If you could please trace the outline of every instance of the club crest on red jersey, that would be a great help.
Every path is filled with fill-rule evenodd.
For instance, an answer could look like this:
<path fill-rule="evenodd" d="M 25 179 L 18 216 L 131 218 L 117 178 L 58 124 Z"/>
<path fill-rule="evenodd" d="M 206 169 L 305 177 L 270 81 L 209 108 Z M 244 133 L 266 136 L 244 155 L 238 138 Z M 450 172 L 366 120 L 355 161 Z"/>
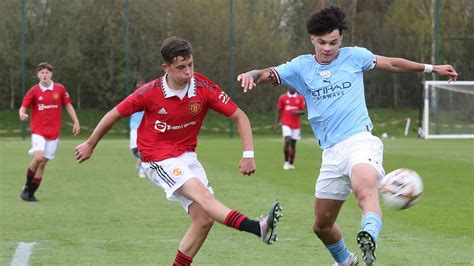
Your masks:
<path fill-rule="evenodd" d="M 199 114 L 201 112 L 202 108 L 202 103 L 200 102 L 190 102 L 189 105 L 189 110 L 190 114 L 195 115 Z"/>
<path fill-rule="evenodd" d="M 57 93 L 53 93 L 53 98 L 54 100 L 58 100 L 59 98 L 59 94 Z"/>

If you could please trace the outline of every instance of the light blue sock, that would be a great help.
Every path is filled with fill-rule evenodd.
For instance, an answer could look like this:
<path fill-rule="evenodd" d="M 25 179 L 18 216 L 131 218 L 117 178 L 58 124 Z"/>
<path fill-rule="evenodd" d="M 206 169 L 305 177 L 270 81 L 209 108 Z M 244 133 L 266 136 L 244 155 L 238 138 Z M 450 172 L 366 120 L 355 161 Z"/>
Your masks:
<path fill-rule="evenodd" d="M 362 218 L 361 223 L 361 229 L 368 232 L 374 239 L 376 242 L 382 227 L 382 221 L 381 217 L 377 214 L 373 212 L 370 212 L 365 214 Z"/>
<path fill-rule="evenodd" d="M 341 263 L 345 261 L 350 255 L 349 251 L 348 251 L 343 238 L 341 238 L 341 240 L 333 244 L 327 245 L 326 246 L 326 247 L 331 254 L 333 258 L 334 258 L 336 262 Z"/>

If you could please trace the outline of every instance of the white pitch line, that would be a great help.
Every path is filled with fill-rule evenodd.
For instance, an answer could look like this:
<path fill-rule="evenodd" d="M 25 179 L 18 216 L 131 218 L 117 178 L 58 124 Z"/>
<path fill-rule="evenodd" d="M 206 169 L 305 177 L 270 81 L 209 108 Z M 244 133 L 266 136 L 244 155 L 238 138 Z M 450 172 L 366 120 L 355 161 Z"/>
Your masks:
<path fill-rule="evenodd" d="M 11 264 L 11 266 L 24 266 L 28 265 L 28 261 L 31 254 L 34 246 L 37 242 L 24 243 L 26 242 L 19 242 L 17 247 L 13 258 Z"/>

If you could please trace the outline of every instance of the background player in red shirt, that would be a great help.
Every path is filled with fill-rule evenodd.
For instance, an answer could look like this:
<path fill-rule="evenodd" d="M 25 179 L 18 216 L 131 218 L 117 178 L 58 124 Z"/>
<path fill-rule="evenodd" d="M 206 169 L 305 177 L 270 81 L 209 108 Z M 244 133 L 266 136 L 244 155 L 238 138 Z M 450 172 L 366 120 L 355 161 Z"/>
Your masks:
<path fill-rule="evenodd" d="M 173 265 L 189 265 L 201 247 L 215 221 L 237 229 L 255 234 L 267 244 L 272 244 L 276 239 L 275 227 L 281 215 L 281 209 L 278 202 L 274 203 L 267 217 L 259 221 L 249 219 L 244 215 L 225 206 L 215 198 L 203 167 L 197 159 L 195 149 L 199 132 L 208 109 L 213 109 L 234 121 L 237 126 L 243 146 L 243 157 L 240 162 L 240 172 L 245 175 L 251 175 L 256 169 L 254 158 L 251 127 L 247 116 L 217 85 L 202 75 L 195 73 L 191 45 L 185 40 L 175 37 L 170 37 L 164 41 L 161 47 L 161 53 L 164 61 L 162 65 L 165 75 L 142 86 L 106 114 L 99 123 L 90 137 L 83 143 L 77 146 L 75 156 L 79 163 L 87 160 L 100 140 L 118 119 L 144 110 L 144 115 L 138 128 L 138 147 L 147 176 L 155 184 L 163 188 L 169 201 L 179 201 L 191 218 L 191 224 L 180 244 Z"/>
<path fill-rule="evenodd" d="M 276 133 L 278 129 L 279 120 L 281 119 L 281 127 L 284 140 L 284 162 L 283 169 L 286 170 L 295 169 L 294 163 L 296 151 L 296 143 L 300 138 L 300 116 L 304 114 L 305 104 L 304 97 L 298 94 L 294 88 L 289 88 L 288 92 L 280 96 L 278 101 L 274 127 Z"/>
<path fill-rule="evenodd" d="M 80 131 L 79 121 L 66 89 L 63 85 L 52 81 L 53 69 L 51 65 L 47 63 L 40 63 L 36 68 L 39 84 L 31 87 L 24 97 L 19 112 L 19 117 L 21 121 L 25 121 L 29 117 L 25 110 L 31 107 L 31 116 L 30 125 L 32 133 L 31 137 L 32 141 L 32 148 L 29 152 L 33 157 L 29 164 L 26 179 L 26 183 L 20 196 L 23 200 L 33 202 L 37 200 L 34 194 L 38 188 L 42 180 L 46 164 L 49 160 L 53 159 L 57 148 L 60 131 L 62 106 L 64 105 L 73 122 L 72 134 L 77 135 Z"/>

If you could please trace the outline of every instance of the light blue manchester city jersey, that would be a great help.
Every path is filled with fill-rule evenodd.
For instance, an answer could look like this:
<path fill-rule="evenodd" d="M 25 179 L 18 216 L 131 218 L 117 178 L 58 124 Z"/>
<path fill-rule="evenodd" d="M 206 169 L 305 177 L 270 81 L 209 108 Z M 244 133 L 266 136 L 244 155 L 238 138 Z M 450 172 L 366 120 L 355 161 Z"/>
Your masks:
<path fill-rule="evenodd" d="M 358 47 L 340 48 L 338 57 L 328 64 L 319 64 L 313 55 L 302 55 L 290 61 L 275 68 L 279 83 L 295 88 L 306 100 L 308 112 L 308 119 L 321 148 L 325 149 L 355 134 L 365 131 L 371 131 L 373 127 L 367 111 L 364 92 L 363 72 L 374 68 L 376 62 L 375 55 L 366 49 Z"/>
<path fill-rule="evenodd" d="M 137 129 L 141 121 L 144 114 L 144 111 L 140 111 L 142 112 L 137 112 L 132 114 L 130 117 L 130 129 Z"/>

